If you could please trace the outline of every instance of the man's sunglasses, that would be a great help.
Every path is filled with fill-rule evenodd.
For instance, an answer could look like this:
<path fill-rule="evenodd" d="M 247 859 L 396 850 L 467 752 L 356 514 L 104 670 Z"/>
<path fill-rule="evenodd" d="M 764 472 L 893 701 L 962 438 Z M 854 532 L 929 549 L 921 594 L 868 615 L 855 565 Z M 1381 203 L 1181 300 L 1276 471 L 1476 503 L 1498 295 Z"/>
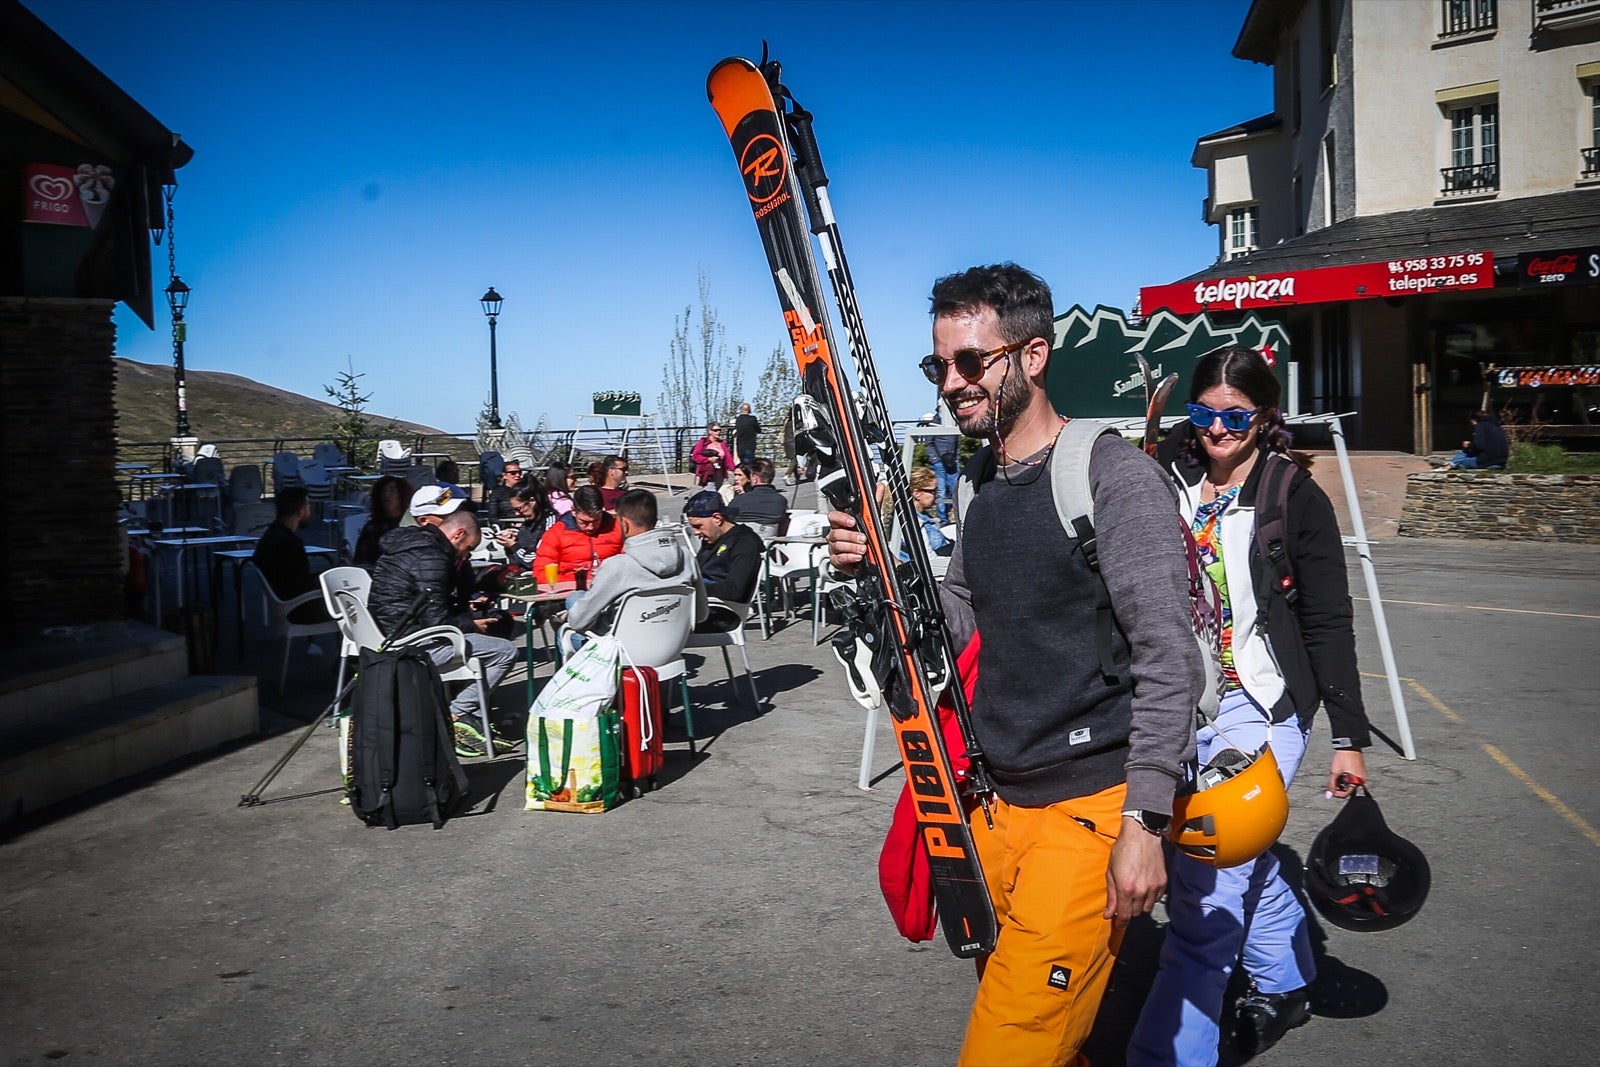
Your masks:
<path fill-rule="evenodd" d="M 933 354 L 926 355 L 919 363 L 920 368 L 929 381 L 935 384 L 942 384 L 949 366 L 953 366 L 958 374 L 969 382 L 979 380 L 996 361 L 1024 348 L 1031 341 L 1021 341 L 987 351 L 971 349 L 958 351 L 951 359 L 945 360 Z"/>
<path fill-rule="evenodd" d="M 1195 426 L 1202 429 L 1208 429 L 1214 420 L 1220 419 L 1225 430 L 1233 432 L 1241 432 L 1248 429 L 1253 418 L 1260 409 L 1236 409 L 1216 410 L 1201 404 L 1191 403 L 1186 406 L 1190 422 Z"/>

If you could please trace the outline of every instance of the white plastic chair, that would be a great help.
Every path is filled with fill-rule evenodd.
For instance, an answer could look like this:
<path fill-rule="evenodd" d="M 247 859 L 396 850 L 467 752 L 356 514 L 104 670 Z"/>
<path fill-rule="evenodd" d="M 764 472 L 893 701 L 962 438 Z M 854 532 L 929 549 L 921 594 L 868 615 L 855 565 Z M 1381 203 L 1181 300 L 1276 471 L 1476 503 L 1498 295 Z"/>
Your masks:
<path fill-rule="evenodd" d="M 814 642 L 816 637 L 817 599 L 819 588 L 819 570 L 826 557 L 826 545 L 815 543 L 815 539 L 824 536 L 828 529 L 826 517 L 816 512 L 792 512 L 786 534 L 769 542 L 764 555 L 758 587 L 759 614 L 764 639 L 771 636 L 771 614 L 768 603 L 771 583 L 775 581 L 782 597 L 786 614 L 792 617 L 794 610 L 793 601 L 798 580 L 804 576 L 808 581 L 813 607 Z"/>
<path fill-rule="evenodd" d="M 737 615 L 737 623 L 731 630 L 703 632 L 690 630 L 685 650 L 721 647 L 730 686 L 734 689 L 736 700 L 738 691 L 731 664 L 731 658 L 727 648 L 733 646 L 739 648 L 743 662 L 745 676 L 750 689 L 753 705 L 759 706 L 760 700 L 748 659 L 744 630 L 754 606 L 753 601 L 741 603 L 725 601 L 717 598 L 707 598 L 709 607 L 723 608 Z"/>
<path fill-rule="evenodd" d="M 404 476 L 412 466 L 411 449 L 401 444 L 398 440 L 387 439 L 379 442 L 379 456 L 380 474 L 387 475 Z"/>
<path fill-rule="evenodd" d="M 685 720 L 685 726 L 691 754 L 695 752 L 692 713 L 683 651 L 690 637 L 695 606 L 695 593 L 691 585 L 675 584 L 636 590 L 625 594 L 619 602 L 610 632 L 622 644 L 627 662 L 639 667 L 648 666 L 655 669 L 660 683 L 678 679 Z"/>
<path fill-rule="evenodd" d="M 326 569 L 319 576 L 320 588 L 327 610 L 337 624 L 340 620 L 342 611 L 335 594 L 341 591 L 352 593 L 364 604 L 370 591 L 371 577 L 369 572 L 361 568 L 350 566 L 339 566 Z M 340 659 L 335 694 L 343 691 L 349 659 L 359 656 L 361 646 L 354 641 L 344 626 L 340 626 L 341 640 Z"/>
<path fill-rule="evenodd" d="M 339 625 L 332 620 L 312 623 L 297 623 L 289 619 L 290 613 L 301 606 L 322 599 L 320 590 L 312 590 L 287 600 L 279 599 L 266 579 L 258 570 L 259 583 L 263 599 L 263 622 L 273 632 L 283 636 L 283 648 L 277 692 L 281 696 L 285 690 L 290 651 L 293 640 L 298 637 L 310 637 L 339 632 Z"/>
<path fill-rule="evenodd" d="M 361 649 L 400 648 L 441 640 L 450 643 L 455 658 L 452 665 L 439 668 L 441 680 L 446 682 L 463 681 L 477 686 L 479 711 L 487 756 L 495 756 L 490 724 L 491 710 L 481 661 L 471 656 L 463 633 L 454 626 L 444 625 L 425 628 L 387 642 L 367 606 L 366 594 L 370 589 L 370 578 L 365 590 L 349 572 L 366 573 L 358 568 L 335 568 L 324 572 L 322 594 L 334 608 L 335 625 L 344 640 L 343 648 L 353 648 L 356 656 Z M 336 572 L 341 572 L 330 584 L 328 576 Z"/>

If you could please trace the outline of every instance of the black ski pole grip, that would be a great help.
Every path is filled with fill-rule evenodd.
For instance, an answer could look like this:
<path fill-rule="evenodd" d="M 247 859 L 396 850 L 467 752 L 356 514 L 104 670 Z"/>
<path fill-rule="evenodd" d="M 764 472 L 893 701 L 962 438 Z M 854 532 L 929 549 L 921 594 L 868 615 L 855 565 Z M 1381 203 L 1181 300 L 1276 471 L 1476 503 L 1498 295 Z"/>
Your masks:
<path fill-rule="evenodd" d="M 829 184 L 822 162 L 818 145 L 814 135 L 812 114 L 797 104 L 788 113 L 792 146 L 799 166 L 806 171 L 810 184 L 820 188 Z"/>

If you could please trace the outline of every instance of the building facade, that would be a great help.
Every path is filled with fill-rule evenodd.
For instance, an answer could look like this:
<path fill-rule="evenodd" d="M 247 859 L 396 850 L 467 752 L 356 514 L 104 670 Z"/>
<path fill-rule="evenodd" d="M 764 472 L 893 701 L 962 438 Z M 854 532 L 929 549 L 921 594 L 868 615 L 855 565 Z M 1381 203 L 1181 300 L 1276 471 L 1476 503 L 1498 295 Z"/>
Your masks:
<path fill-rule="evenodd" d="M 1208 174 L 1204 221 L 1218 227 L 1218 260 L 1185 280 L 1141 290 L 1143 312 L 1238 314 L 1251 309 L 1282 322 L 1294 341 L 1300 407 L 1316 412 L 1355 412 L 1349 434 L 1362 447 L 1432 452 L 1457 447 L 1472 412 L 1486 402 L 1558 439 L 1600 440 L 1600 323 L 1600 0 L 1253 0 L 1233 50 L 1235 57 L 1273 67 L 1272 111 L 1198 139 L 1191 163 Z"/>

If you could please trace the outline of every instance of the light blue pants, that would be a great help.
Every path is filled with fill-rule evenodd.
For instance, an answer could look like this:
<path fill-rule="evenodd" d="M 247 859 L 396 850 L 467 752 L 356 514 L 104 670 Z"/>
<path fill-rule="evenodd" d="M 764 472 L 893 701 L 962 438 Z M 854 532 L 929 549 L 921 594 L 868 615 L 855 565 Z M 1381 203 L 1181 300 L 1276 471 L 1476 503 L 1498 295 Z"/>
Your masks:
<path fill-rule="evenodd" d="M 1304 909 L 1281 876 L 1278 859 L 1269 851 L 1251 863 L 1220 871 L 1179 852 L 1170 863 L 1167 896 L 1168 926 L 1161 954 L 1159 972 L 1136 1025 L 1128 1051 L 1127 1064 L 1206 1067 L 1218 1063 L 1221 1013 L 1230 975 L 1240 959 L 1262 993 L 1288 992 L 1308 985 L 1315 976 Z M 1291 781 L 1305 752 L 1306 736 L 1295 718 L 1269 727 L 1266 714 L 1240 689 L 1225 693 L 1217 722 L 1227 741 L 1209 726 L 1197 731 L 1197 746 L 1202 766 L 1218 751 L 1231 746 L 1255 751 L 1268 739 L 1286 785 Z"/>

